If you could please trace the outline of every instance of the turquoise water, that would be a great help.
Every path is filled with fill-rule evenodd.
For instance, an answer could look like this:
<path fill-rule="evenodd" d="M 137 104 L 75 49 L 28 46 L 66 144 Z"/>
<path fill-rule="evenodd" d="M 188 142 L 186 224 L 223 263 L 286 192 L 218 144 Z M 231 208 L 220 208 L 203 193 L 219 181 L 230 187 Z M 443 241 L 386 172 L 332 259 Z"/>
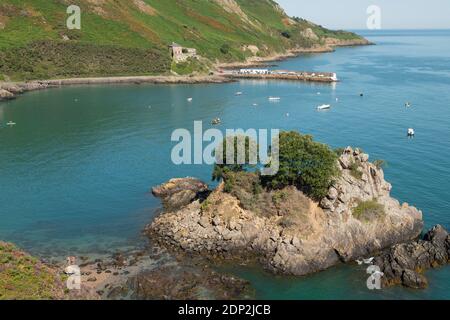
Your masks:
<path fill-rule="evenodd" d="M 194 120 L 203 120 L 207 128 L 212 118 L 219 117 L 223 120 L 220 128 L 269 128 L 292 129 L 311 134 L 318 140 L 336 147 L 351 145 L 361 147 L 375 159 L 385 159 L 388 163 L 385 176 L 394 186 L 393 195 L 423 210 L 427 228 L 439 222 L 450 230 L 450 134 L 450 31 L 380 31 L 365 34 L 376 46 L 337 49 L 335 53 L 304 56 L 279 63 L 279 68 L 337 72 L 342 82 L 335 85 L 324 85 L 289 82 L 242 81 L 238 83 L 215 85 L 131 85 L 71 87 L 28 93 L 14 101 L 0 103 L 0 239 L 14 242 L 33 253 L 48 256 L 112 251 L 134 245 L 142 240 L 140 232 L 146 223 L 150 222 L 159 203 L 149 192 L 150 187 L 175 176 L 196 176 L 209 181 L 211 168 L 205 165 L 175 166 L 170 162 L 171 134 L 175 128 L 192 129 Z M 253 268 L 232 269 L 235 273 L 252 281 L 259 297 L 296 299 L 311 298 L 372 298 L 377 299 L 400 298 L 450 298 L 450 271 L 448 267 L 427 272 L 431 287 L 423 292 L 396 288 L 374 293 L 365 288 L 366 271 L 357 267 L 341 266 L 331 270 L 304 278 L 275 277 Z M 334 106 L 329 112 L 316 112 L 316 105 L 330 103 Z M 406 130 L 409 126 L 416 129 L 416 139 L 406 139 Z M 283 99 L 278 103 L 268 102 L 267 96 L 279 96 Z M 4 124 L 11 120 L 18 124 L 10 128 Z M 406 101 L 412 102 L 412 108 L 407 110 L 404 106 Z M 234 96 L 235 91 L 243 91 L 243 96 Z M 186 97 L 193 97 L 193 103 L 186 102 Z"/>

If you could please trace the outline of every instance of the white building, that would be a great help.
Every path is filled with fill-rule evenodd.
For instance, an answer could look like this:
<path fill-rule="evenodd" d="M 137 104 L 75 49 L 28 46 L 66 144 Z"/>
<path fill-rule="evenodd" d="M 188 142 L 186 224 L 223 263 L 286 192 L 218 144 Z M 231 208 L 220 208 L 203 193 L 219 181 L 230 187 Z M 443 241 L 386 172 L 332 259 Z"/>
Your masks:
<path fill-rule="evenodd" d="M 239 73 L 242 74 L 262 75 L 269 74 L 269 70 L 267 69 L 240 69 Z"/>

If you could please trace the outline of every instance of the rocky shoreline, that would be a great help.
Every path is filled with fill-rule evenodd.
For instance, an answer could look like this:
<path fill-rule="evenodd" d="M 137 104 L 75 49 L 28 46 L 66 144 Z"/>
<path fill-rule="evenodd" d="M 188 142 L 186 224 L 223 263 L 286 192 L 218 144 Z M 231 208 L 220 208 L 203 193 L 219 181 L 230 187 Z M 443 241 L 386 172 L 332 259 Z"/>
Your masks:
<path fill-rule="evenodd" d="M 374 260 L 374 265 L 380 266 L 380 270 L 383 274 L 382 281 L 383 286 L 391 286 L 397 284 L 416 289 L 422 289 L 427 287 L 428 283 L 427 279 L 423 274 L 427 269 L 436 268 L 447 264 L 450 260 L 450 235 L 442 226 L 438 225 L 427 232 L 421 240 L 398 244 L 387 250 Z"/>
<path fill-rule="evenodd" d="M 175 179 L 151 189 L 154 196 L 161 198 L 164 210 L 143 232 L 151 238 L 148 246 L 102 258 L 70 257 L 70 264 L 80 265 L 82 291 L 68 291 L 64 289 L 64 271 L 68 264 L 59 263 L 53 264 L 30 257 L 30 261 L 35 267 L 48 273 L 55 279 L 54 283 L 41 283 L 54 299 L 253 299 L 256 293 L 249 282 L 232 275 L 217 271 L 216 267 L 222 264 L 244 265 L 258 263 L 275 274 L 302 276 L 321 271 L 341 263 L 354 263 L 367 258 L 380 269 L 382 286 L 402 285 L 410 288 L 421 289 L 428 286 L 424 271 L 448 264 L 450 257 L 450 234 L 439 224 L 421 237 L 423 227 L 422 212 L 407 204 L 401 204 L 390 196 L 391 185 L 385 181 L 382 168 L 369 161 L 369 156 L 360 150 L 347 147 L 338 158 L 340 175 L 322 201 L 314 202 L 293 186 L 274 193 L 263 191 L 260 195 L 262 211 L 245 208 L 244 198 L 232 192 L 225 192 L 223 183 L 213 190 L 200 180 L 191 177 Z M 371 210 L 358 211 L 363 203 Z M 252 179 L 250 172 L 244 179 Z M 46 294 L 38 299 L 49 298 Z M 1 243 L 7 249 L 12 247 Z M 19 256 L 27 255 L 20 251 Z"/>
<path fill-rule="evenodd" d="M 0 83 L 0 101 L 5 100 L 10 100 L 25 92 L 74 85 L 88 85 L 111 84 L 142 84 L 146 83 L 153 84 L 186 84 L 223 83 L 232 82 L 235 80 L 217 75 L 191 76 L 141 76 L 119 77 L 108 77 L 86 78 L 59 79 L 51 80 L 39 80 L 27 82 L 22 82 L 12 83 L 10 82 Z"/>
<path fill-rule="evenodd" d="M 74 256 L 68 257 L 66 262 L 51 262 L 33 257 L 18 249 L 14 245 L 0 241 L 0 299 L 75 300 L 126 300 L 130 299 L 141 300 L 179 299 L 188 300 L 217 299 L 252 299 L 255 293 L 249 282 L 238 278 L 230 274 L 216 271 L 202 259 L 177 256 L 169 253 L 163 248 L 149 244 L 146 248 L 120 252 L 104 257 Z M 68 289 L 65 284 L 71 274 L 67 266 L 78 266 L 80 271 L 80 289 Z M 6 257 L 10 262 L 5 264 Z M 31 273 L 26 270 L 36 270 Z M 10 255 L 15 256 L 11 261 Z"/>
<path fill-rule="evenodd" d="M 405 203 L 401 204 L 390 196 L 391 185 L 384 180 L 383 169 L 368 161 L 370 157 L 358 149 L 347 147 L 339 158 L 340 177 L 329 190 L 328 194 L 320 203 L 314 202 L 294 187 L 284 188 L 282 199 L 278 204 L 264 204 L 267 211 L 264 215 L 245 208 L 235 195 L 225 192 L 223 183 L 206 197 L 198 197 L 199 193 L 205 194 L 206 184 L 193 178 L 175 179 L 153 189 L 153 194 L 163 199 L 166 211 L 145 229 L 150 238 L 173 251 L 202 256 L 213 260 L 222 259 L 258 259 L 265 268 L 275 273 L 301 276 L 324 270 L 340 263 L 351 263 L 358 259 L 379 255 L 376 261 L 386 272 L 386 284 L 395 283 L 409 284 L 402 277 L 406 269 L 420 273 L 428 267 L 446 263 L 448 256 L 443 257 L 430 255 L 426 263 L 418 263 L 415 269 L 408 264 L 393 267 L 387 262 L 392 260 L 389 251 L 397 252 L 398 245 L 426 247 L 429 252 L 436 252 L 429 245 L 418 240 L 423 228 L 422 212 Z M 410 258 L 413 262 L 420 258 L 416 251 L 407 249 L 416 252 Z M 272 199 L 279 194 L 264 194 L 263 197 Z M 190 185 L 187 193 L 180 185 Z M 443 253 L 446 246 L 439 245 Z"/>
<path fill-rule="evenodd" d="M 190 75 L 186 76 L 170 75 L 146 76 L 128 76 L 77 78 L 42 80 L 37 80 L 25 82 L 0 82 L 0 101 L 14 100 L 17 96 L 26 92 L 72 85 L 87 85 L 110 84 L 141 84 L 145 83 L 154 84 L 185 84 L 226 83 L 236 81 L 228 77 L 224 77 L 219 74 L 216 73 L 208 75 Z M 220 63 L 216 63 L 214 69 L 225 69 L 245 67 L 253 67 L 265 65 L 269 62 L 279 61 L 295 57 L 307 53 L 322 53 L 335 51 L 334 47 L 370 45 L 374 44 L 363 38 L 351 40 L 342 40 L 327 38 L 324 45 L 316 46 L 309 48 L 296 48 L 289 50 L 285 53 L 279 53 L 264 57 L 260 57 L 254 56 L 249 58 L 244 62 Z"/>
<path fill-rule="evenodd" d="M 310 48 L 297 48 L 291 49 L 284 53 L 278 53 L 265 57 L 260 57 L 254 56 L 249 58 L 244 62 L 240 62 L 220 63 L 216 65 L 219 68 L 227 69 L 264 66 L 271 62 L 282 61 L 290 58 L 294 58 L 299 56 L 303 54 L 310 54 L 321 53 L 334 52 L 336 49 L 336 47 L 345 47 L 360 46 L 373 45 L 375 44 L 363 38 L 362 39 L 346 40 L 340 40 L 327 38 L 324 45 L 317 45 Z"/>

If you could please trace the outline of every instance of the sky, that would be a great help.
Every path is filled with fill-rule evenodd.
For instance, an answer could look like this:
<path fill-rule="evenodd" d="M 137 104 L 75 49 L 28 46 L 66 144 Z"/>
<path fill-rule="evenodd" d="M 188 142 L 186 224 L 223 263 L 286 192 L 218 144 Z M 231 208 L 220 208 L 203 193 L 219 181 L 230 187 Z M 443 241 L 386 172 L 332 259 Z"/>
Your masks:
<path fill-rule="evenodd" d="M 366 29 L 368 17 L 367 8 L 372 5 L 377 5 L 380 9 L 380 24 L 382 29 L 450 29 L 450 0 L 275 0 L 283 7 L 290 16 L 298 16 L 329 28 L 338 29 Z"/>

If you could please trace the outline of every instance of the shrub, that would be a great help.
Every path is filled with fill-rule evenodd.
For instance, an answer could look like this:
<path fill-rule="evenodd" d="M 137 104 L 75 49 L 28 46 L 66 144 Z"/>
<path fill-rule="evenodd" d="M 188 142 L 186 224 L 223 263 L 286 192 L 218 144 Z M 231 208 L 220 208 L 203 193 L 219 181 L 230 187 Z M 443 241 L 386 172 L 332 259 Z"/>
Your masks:
<path fill-rule="evenodd" d="M 337 166 L 337 156 L 329 147 L 323 144 L 313 141 L 312 136 L 306 135 L 302 135 L 297 132 L 292 131 L 280 133 L 279 148 L 279 157 L 280 165 L 278 173 L 273 176 L 265 177 L 265 185 L 271 188 L 279 189 L 291 185 L 296 186 L 313 199 L 318 200 L 322 199 L 328 192 L 330 186 L 339 173 Z"/>
<path fill-rule="evenodd" d="M 359 166 L 357 162 L 352 162 L 350 166 L 349 165 L 350 174 L 355 178 L 360 180 L 362 177 L 363 173 L 359 170 L 358 171 Z"/>
<path fill-rule="evenodd" d="M 276 190 L 272 197 L 272 201 L 275 205 L 279 205 L 281 202 L 287 198 L 287 194 L 284 192 L 280 190 Z"/>
<path fill-rule="evenodd" d="M 291 33 L 288 31 L 285 31 L 281 32 L 281 35 L 286 38 L 289 39 L 292 37 Z"/>
<path fill-rule="evenodd" d="M 216 163 L 213 170 L 212 179 L 214 181 L 219 181 L 223 179 L 230 172 L 238 172 L 243 171 L 255 165 L 250 164 L 251 161 L 250 156 L 250 149 L 258 150 L 258 147 L 255 141 L 253 141 L 250 137 L 242 135 L 227 136 L 215 150 Z M 227 155 L 227 145 L 233 145 L 234 151 L 234 158 L 233 163 L 230 164 L 226 163 Z M 245 156 L 244 163 L 238 163 L 238 153 L 239 149 L 238 147 L 240 143 L 244 143 L 245 152 Z"/>
<path fill-rule="evenodd" d="M 223 44 L 220 48 L 220 52 L 223 54 L 227 54 L 229 53 L 231 48 L 230 47 L 228 44 Z"/>
<path fill-rule="evenodd" d="M 160 49 L 127 48 L 110 45 L 100 45 L 85 43 L 43 40 L 30 43 L 26 46 L 0 50 L 0 73 L 8 75 L 13 79 L 27 80 L 38 79 L 47 79 L 63 77 L 106 76 L 137 75 L 158 74 L 164 73 L 170 70 L 170 58 L 168 54 Z"/>
<path fill-rule="evenodd" d="M 204 212 L 208 210 L 210 206 L 210 203 L 208 199 L 207 199 L 201 203 L 201 211 Z"/>
<path fill-rule="evenodd" d="M 334 149 L 334 151 L 339 158 L 343 153 L 344 153 L 345 149 L 346 148 L 338 148 Z"/>
<path fill-rule="evenodd" d="M 387 162 L 386 161 L 381 159 L 376 159 L 378 160 L 374 160 L 373 163 L 378 169 L 380 169 L 386 166 L 387 166 Z"/>
<path fill-rule="evenodd" d="M 203 63 L 197 59 L 192 57 L 189 58 L 185 60 L 187 61 L 177 63 L 173 61 L 171 69 L 175 72 L 180 75 L 189 75 L 195 72 L 205 74 L 207 74 L 209 70 L 207 65 Z"/>
<path fill-rule="evenodd" d="M 353 216 L 357 219 L 363 221 L 371 221 L 378 218 L 382 217 L 385 213 L 383 205 L 379 203 L 375 200 L 371 200 L 367 201 L 360 201 L 357 206 L 353 210 Z"/>
<path fill-rule="evenodd" d="M 224 181 L 224 192 L 228 193 L 232 195 L 238 199 L 242 208 L 249 210 L 259 211 L 258 206 L 260 202 L 260 196 L 264 191 L 261 185 L 259 174 L 258 172 L 244 172 L 246 171 L 234 172 L 230 170 L 226 171 L 223 179 Z"/>

